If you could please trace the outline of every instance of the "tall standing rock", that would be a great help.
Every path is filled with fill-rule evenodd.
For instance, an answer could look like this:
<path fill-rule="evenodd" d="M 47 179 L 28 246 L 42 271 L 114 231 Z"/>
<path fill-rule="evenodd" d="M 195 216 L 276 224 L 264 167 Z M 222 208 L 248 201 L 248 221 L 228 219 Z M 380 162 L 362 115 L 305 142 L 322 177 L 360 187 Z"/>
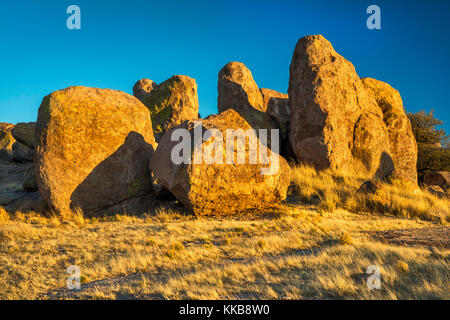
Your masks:
<path fill-rule="evenodd" d="M 148 95 L 157 85 L 153 80 L 147 79 L 144 78 L 136 82 L 133 88 L 133 95 L 141 101 L 145 98 L 144 97 Z"/>
<path fill-rule="evenodd" d="M 261 93 L 249 69 L 243 63 L 237 62 L 230 62 L 219 72 L 218 87 L 218 111 L 222 112 L 228 109 L 232 109 L 239 113 L 250 125 L 254 130 L 265 129 L 269 130 L 274 129 L 279 129 L 276 123 L 266 112 L 266 106 Z M 268 145 L 270 145 L 270 136 L 268 139 Z"/>
<path fill-rule="evenodd" d="M 153 88 L 148 94 L 143 97 L 142 101 L 150 111 L 153 128 L 156 141 L 158 141 L 165 132 L 187 120 L 197 119 L 198 115 L 199 105 L 197 91 L 197 85 L 194 79 L 181 75 L 176 75 Z"/>
<path fill-rule="evenodd" d="M 320 35 L 301 37 L 296 46 L 290 67 L 289 94 L 291 113 L 290 140 L 295 154 L 300 161 L 311 163 L 318 169 L 331 168 L 350 172 L 355 171 L 384 176 L 393 170 L 387 129 L 383 121 L 383 115 L 374 98 L 365 88 L 357 74 L 353 65 L 334 50 L 330 42 Z"/>
<path fill-rule="evenodd" d="M 52 209 L 59 212 L 80 207 L 86 213 L 94 215 L 108 212 L 109 208 L 114 208 L 113 213 L 127 212 L 132 213 L 145 209 L 153 192 L 151 175 L 148 164 L 156 146 L 153 135 L 148 109 L 134 97 L 119 91 L 84 87 L 70 87 L 66 89 L 54 92 L 44 98 L 39 109 L 36 134 L 37 143 L 36 156 L 37 184 L 42 195 Z"/>
<path fill-rule="evenodd" d="M 266 111 L 262 95 L 256 83 L 253 78 L 251 71 L 242 63 L 238 62 L 230 62 L 219 71 L 218 92 L 218 106 L 219 112 L 225 111 L 227 109 L 232 108 L 240 114 L 245 113 L 254 109 L 262 112 Z"/>
<path fill-rule="evenodd" d="M 416 141 L 412 131 L 411 123 L 405 112 L 402 100 L 399 92 L 388 84 L 371 78 L 363 78 L 362 81 L 368 91 L 372 93 L 383 113 L 384 122 L 387 127 L 388 131 L 392 157 L 395 168 L 394 177 L 403 178 L 417 185 L 417 158 L 418 150 Z"/>
<path fill-rule="evenodd" d="M 268 169 L 271 165 L 256 161 L 250 165 L 250 152 L 258 150 L 257 138 L 250 126 L 236 111 L 229 109 L 217 115 L 210 116 L 200 121 L 187 121 L 168 132 L 163 136 L 151 161 L 150 166 L 158 183 L 168 189 L 188 208 L 198 215 L 216 214 L 220 215 L 236 213 L 251 209 L 262 209 L 275 204 L 285 199 L 290 179 L 290 169 L 285 159 L 260 145 L 261 151 L 278 160 L 278 164 L 273 160 L 272 170 Z M 174 153 L 179 154 L 179 142 L 172 141 L 172 134 L 179 129 L 189 134 L 183 139 L 190 139 L 188 151 L 183 150 L 182 155 L 188 160 L 184 163 L 180 163 L 172 158 Z M 227 144 L 227 132 L 231 129 L 243 129 L 235 132 L 237 137 L 245 139 L 244 130 L 249 132 L 248 138 L 256 143 L 241 143 L 244 149 L 238 149 L 238 142 L 231 144 Z M 214 158 L 204 157 L 195 163 L 197 154 L 209 154 Z M 196 132 L 206 135 L 207 138 L 196 140 Z M 238 154 L 245 157 L 245 163 L 239 163 Z M 233 156 L 233 162 L 227 160 L 227 151 Z M 207 159 L 216 160 L 208 163 Z M 207 137 L 207 132 L 213 133 Z"/>

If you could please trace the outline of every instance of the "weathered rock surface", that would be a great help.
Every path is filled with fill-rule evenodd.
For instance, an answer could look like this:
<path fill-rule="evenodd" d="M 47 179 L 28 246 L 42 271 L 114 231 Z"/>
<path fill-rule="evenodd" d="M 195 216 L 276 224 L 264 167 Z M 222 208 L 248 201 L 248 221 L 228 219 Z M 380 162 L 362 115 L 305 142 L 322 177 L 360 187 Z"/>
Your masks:
<path fill-rule="evenodd" d="M 39 109 L 36 134 L 37 141 L 36 154 L 36 177 L 40 192 L 52 210 L 59 212 L 80 207 L 86 214 L 101 214 L 105 208 L 118 206 L 116 213 L 121 213 L 125 207 L 131 214 L 140 204 L 140 199 L 146 200 L 153 193 L 152 182 L 148 164 L 156 146 L 153 135 L 148 109 L 136 98 L 122 92 L 114 90 L 83 87 L 70 87 L 66 89 L 54 92 L 44 98 Z M 130 202 L 135 203 L 131 206 L 126 206 Z"/>
<path fill-rule="evenodd" d="M 34 159 L 34 150 L 23 144 L 17 141 L 13 144 L 12 148 L 12 152 L 13 152 L 12 156 L 12 160 L 16 161 L 17 162 L 32 162 Z"/>
<path fill-rule="evenodd" d="M 264 104 L 264 108 L 266 111 L 276 122 L 281 131 L 280 136 L 284 138 L 286 137 L 291 119 L 291 115 L 288 96 L 287 94 L 280 93 L 274 90 L 263 88 L 261 88 L 260 91 L 262 95 Z"/>
<path fill-rule="evenodd" d="M 432 171 L 434 172 L 429 172 L 425 174 L 424 179 L 424 183 L 429 186 L 438 186 L 446 190 L 450 188 L 450 172 L 446 171 Z"/>
<path fill-rule="evenodd" d="M 236 110 L 242 117 L 242 113 L 245 113 L 254 109 L 262 112 L 266 111 L 262 95 L 250 71 L 243 63 L 237 62 L 230 62 L 219 71 L 218 90 L 218 108 L 220 113 L 230 108 Z"/>
<path fill-rule="evenodd" d="M 330 42 L 320 35 L 303 37 L 298 42 L 294 52 L 290 69 L 289 92 L 289 103 L 292 113 L 290 129 L 290 141 L 298 160 L 312 164 L 318 169 L 332 168 L 349 172 L 365 172 L 379 176 L 384 176 L 393 171 L 393 163 L 391 159 L 388 132 L 383 120 L 383 115 L 374 98 L 365 88 L 357 74 L 353 65 L 334 50 Z"/>
<path fill-rule="evenodd" d="M 137 98 L 142 101 L 144 97 L 146 97 L 157 85 L 154 81 L 147 79 L 144 78 L 136 82 L 133 88 L 133 95 Z"/>
<path fill-rule="evenodd" d="M 280 154 L 287 159 L 295 161 L 296 157 L 289 140 L 289 132 L 291 117 L 291 111 L 290 111 L 288 95 L 286 94 L 280 93 L 274 90 L 263 88 L 260 89 L 262 95 L 266 112 L 274 121 L 276 126 L 279 130 L 280 144 Z"/>
<path fill-rule="evenodd" d="M 182 154 L 188 159 L 195 159 L 195 150 L 205 153 L 214 148 L 215 152 L 210 154 L 222 160 L 222 164 L 216 162 L 195 164 L 192 160 L 189 164 L 176 164 L 171 158 L 172 152 L 179 142 L 171 141 L 171 135 L 177 129 L 187 129 L 190 137 L 194 141 L 194 130 L 202 129 L 198 122 L 187 121 L 167 133 L 163 136 L 151 161 L 150 166 L 158 183 L 172 192 L 187 208 L 200 215 L 215 214 L 219 215 L 236 213 L 251 209 L 261 209 L 275 204 L 285 199 L 290 179 L 290 169 L 283 157 L 269 151 L 264 146 L 260 146 L 261 150 L 267 152 L 273 158 L 279 159 L 279 166 L 274 166 L 273 174 L 263 175 L 261 170 L 270 166 L 267 164 L 249 164 L 249 156 L 256 145 L 247 143 L 241 154 L 245 154 L 246 158 L 245 164 L 238 164 L 236 156 L 239 153 L 235 143 L 233 153 L 234 163 L 226 162 L 227 149 L 231 155 L 231 144 L 227 147 L 226 142 L 226 129 L 237 129 L 250 130 L 250 139 L 257 140 L 249 124 L 236 112 L 230 109 L 202 120 L 203 130 L 217 130 L 206 141 L 191 144 L 190 153 Z M 244 138 L 243 131 L 237 135 Z"/>
<path fill-rule="evenodd" d="M 11 132 L 13 137 L 19 142 L 28 147 L 32 149 L 34 149 L 36 145 L 35 134 L 36 127 L 36 123 L 34 122 L 31 122 L 27 123 L 19 123 L 15 125 Z"/>
<path fill-rule="evenodd" d="M 187 120 L 197 119 L 199 107 L 197 91 L 197 85 L 194 79 L 181 75 L 176 75 L 153 88 L 154 89 L 141 100 L 150 111 L 154 135 L 157 142 L 165 132 Z"/>
<path fill-rule="evenodd" d="M 399 92 L 388 84 L 371 78 L 361 78 L 366 89 L 374 96 L 377 103 L 383 113 L 383 119 L 388 131 L 391 154 L 395 169 L 393 173 L 395 177 L 404 179 L 417 185 L 417 156 L 418 150 L 416 141 L 412 131 L 411 123 L 405 112 L 402 100 Z"/>
<path fill-rule="evenodd" d="M 239 113 L 250 125 L 255 130 L 264 129 L 268 129 L 267 142 L 265 145 L 271 146 L 271 129 L 279 129 L 275 121 L 266 111 L 266 107 L 264 103 L 263 97 L 249 69 L 243 63 L 235 62 L 230 62 L 219 72 L 218 87 L 218 111 L 222 112 L 228 109 L 232 109 Z M 279 131 L 279 136 L 282 141 L 282 133 Z"/>
<path fill-rule="evenodd" d="M 5 123 L 0 123 L 0 162 L 7 162 L 11 160 L 12 154 L 12 147 L 15 142 L 15 140 L 12 135 L 11 132 L 14 126 L 13 124 Z"/>

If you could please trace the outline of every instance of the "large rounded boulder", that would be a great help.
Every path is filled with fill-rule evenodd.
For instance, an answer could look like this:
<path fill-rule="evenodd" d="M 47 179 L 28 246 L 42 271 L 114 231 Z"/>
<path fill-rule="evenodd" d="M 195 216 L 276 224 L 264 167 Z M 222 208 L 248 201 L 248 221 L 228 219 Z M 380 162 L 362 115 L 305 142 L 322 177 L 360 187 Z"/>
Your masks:
<path fill-rule="evenodd" d="M 236 111 L 229 109 L 217 115 L 210 116 L 200 121 L 187 121 L 169 131 L 163 136 L 151 161 L 150 166 L 158 183 L 169 190 L 180 201 L 189 209 L 198 215 L 222 215 L 233 214 L 249 210 L 263 209 L 273 205 L 285 199 L 290 180 L 290 168 L 285 159 L 268 149 L 260 143 L 253 129 Z M 262 156 L 258 156 L 259 151 Z"/>
<path fill-rule="evenodd" d="M 142 101 L 150 111 L 153 128 L 156 141 L 158 141 L 165 132 L 187 120 L 198 119 L 199 105 L 197 91 L 197 85 L 195 79 L 181 75 L 176 75 L 158 85 L 153 87 L 142 99 Z"/>
<path fill-rule="evenodd" d="M 393 163 L 391 155 L 387 128 L 383 121 L 383 114 L 372 94 L 368 92 L 357 74 L 353 65 L 335 51 L 330 42 L 320 35 L 301 37 L 296 46 L 290 68 L 289 91 L 289 104 L 291 108 L 290 141 L 298 160 L 309 163 L 320 169 L 331 168 L 345 171 L 372 174 L 379 176 L 384 176 L 393 171 Z"/>
<path fill-rule="evenodd" d="M 134 213 L 145 209 L 153 193 L 152 181 L 148 164 L 156 146 L 152 130 L 151 121 L 147 108 L 135 97 L 115 90 L 91 88 L 77 86 L 54 92 L 44 98 L 39 110 L 36 133 L 36 177 L 39 190 L 51 209 L 57 212 L 79 208 L 86 213 L 94 215 L 105 213 L 119 213 L 123 212 Z"/>

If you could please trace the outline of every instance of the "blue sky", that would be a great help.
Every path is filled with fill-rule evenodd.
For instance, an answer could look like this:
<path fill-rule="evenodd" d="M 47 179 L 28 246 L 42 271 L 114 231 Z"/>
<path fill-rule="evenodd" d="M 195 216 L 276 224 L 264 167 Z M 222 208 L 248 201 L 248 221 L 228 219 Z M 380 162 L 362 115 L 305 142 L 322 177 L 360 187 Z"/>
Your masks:
<path fill-rule="evenodd" d="M 414 112 L 433 108 L 437 117 L 445 122 L 444 129 L 450 133 L 450 115 L 448 95 L 450 91 L 450 29 L 448 20 L 450 1 L 350 0 L 320 0 L 312 1 L 288 0 L 268 1 L 264 0 L 152 1 L 49 0 L 31 1 L 2 0 L 0 4 L 0 122 L 15 122 L 35 121 L 42 97 L 54 91 L 73 85 L 80 85 L 121 90 L 130 93 L 135 82 L 141 78 L 149 78 L 159 83 L 176 74 L 183 74 L 195 78 L 199 87 L 200 113 L 204 116 L 217 112 L 217 76 L 220 69 L 229 61 L 240 61 L 248 66 L 259 86 L 287 92 L 291 57 L 296 43 L 304 35 L 321 34 L 331 41 L 337 51 L 352 62 L 361 77 L 369 76 L 389 83 L 400 91 L 407 111 Z M 74 3 L 81 8 L 82 30 L 68 30 L 66 26 L 66 8 Z M 366 7 L 376 3 L 381 9 L 381 30 L 367 30 L 366 25 Z"/>

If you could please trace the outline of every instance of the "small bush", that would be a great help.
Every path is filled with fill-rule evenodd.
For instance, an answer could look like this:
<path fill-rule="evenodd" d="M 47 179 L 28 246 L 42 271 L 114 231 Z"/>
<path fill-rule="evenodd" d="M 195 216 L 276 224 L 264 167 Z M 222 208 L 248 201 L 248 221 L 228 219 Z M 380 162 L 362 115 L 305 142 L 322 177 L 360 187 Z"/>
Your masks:
<path fill-rule="evenodd" d="M 10 219 L 10 217 L 8 213 L 3 207 L 0 207 L 0 224 L 2 224 L 8 222 Z"/>
<path fill-rule="evenodd" d="M 397 268 L 399 272 L 404 273 L 408 272 L 409 271 L 409 267 L 407 263 L 401 260 L 400 259 L 397 263 Z"/>

